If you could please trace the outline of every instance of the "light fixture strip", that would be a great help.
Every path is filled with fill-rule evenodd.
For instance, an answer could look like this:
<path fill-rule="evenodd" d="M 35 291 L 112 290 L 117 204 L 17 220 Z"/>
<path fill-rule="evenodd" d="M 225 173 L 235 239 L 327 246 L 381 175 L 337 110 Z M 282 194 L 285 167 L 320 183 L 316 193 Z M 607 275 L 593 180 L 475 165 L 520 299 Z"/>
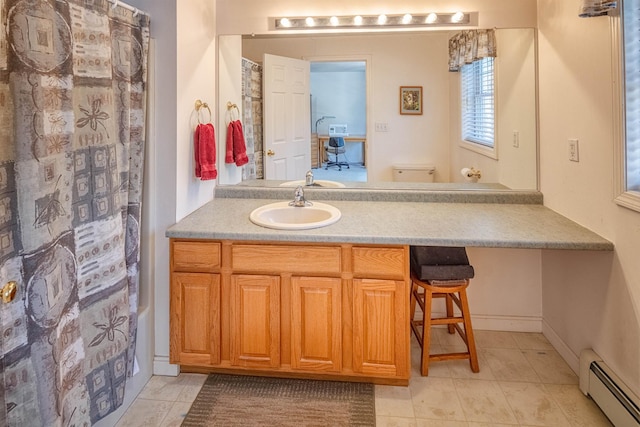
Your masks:
<path fill-rule="evenodd" d="M 371 15 L 333 16 L 329 16 L 285 17 L 275 18 L 275 30 L 350 28 L 358 28 L 365 27 L 369 28 L 394 27 L 420 27 L 453 26 L 470 25 L 471 21 L 471 13 L 462 12 L 448 13 L 436 13 L 432 12 L 423 14 Z"/>

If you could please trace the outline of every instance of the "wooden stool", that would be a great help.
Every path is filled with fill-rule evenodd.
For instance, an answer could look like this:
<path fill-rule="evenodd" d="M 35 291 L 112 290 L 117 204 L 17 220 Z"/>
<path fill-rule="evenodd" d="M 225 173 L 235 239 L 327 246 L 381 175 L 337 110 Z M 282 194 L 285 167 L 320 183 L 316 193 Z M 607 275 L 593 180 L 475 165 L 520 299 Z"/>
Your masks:
<path fill-rule="evenodd" d="M 466 291 L 470 282 L 468 277 L 457 278 L 449 277 L 456 274 L 463 276 L 473 276 L 473 269 L 468 263 L 459 265 L 446 264 L 430 265 L 421 264 L 420 256 L 413 252 L 415 248 L 412 248 L 412 287 L 410 303 L 410 310 L 411 316 L 410 325 L 421 347 L 421 375 L 428 376 L 429 361 L 436 361 L 456 359 L 469 359 L 472 372 L 479 372 L 479 368 Z M 429 350 L 430 346 L 431 327 L 435 325 L 446 325 L 450 334 L 457 332 L 463 340 L 467 348 L 466 352 L 431 354 Z M 446 317 L 438 318 L 432 318 L 432 303 L 434 298 L 444 298 L 446 305 Z M 414 320 L 416 304 L 423 310 L 423 320 Z M 454 301 L 461 312 L 460 316 L 455 316 L 453 306 Z M 467 258 L 463 248 L 456 248 L 462 250 L 464 255 L 463 262 Z M 436 279 L 425 279 L 425 275 L 438 278 Z M 446 248 L 446 252 L 454 248 Z M 463 323 L 462 329 L 458 323 Z M 437 248 L 428 248 L 432 251 Z"/>

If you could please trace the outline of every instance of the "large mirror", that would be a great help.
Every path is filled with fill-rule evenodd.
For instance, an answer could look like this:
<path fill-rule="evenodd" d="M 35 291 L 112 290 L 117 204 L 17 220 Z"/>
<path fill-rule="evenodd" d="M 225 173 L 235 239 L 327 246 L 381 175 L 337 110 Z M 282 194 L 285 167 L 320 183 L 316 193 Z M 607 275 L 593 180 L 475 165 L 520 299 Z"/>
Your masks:
<path fill-rule="evenodd" d="M 469 179 L 460 173 L 465 168 L 474 168 L 482 173 L 477 188 L 501 188 L 519 190 L 537 190 L 536 44 L 535 29 L 496 29 L 498 55 L 495 61 L 496 149 L 492 153 L 460 140 L 460 73 L 448 72 L 448 43 L 454 31 L 444 31 L 331 35 L 242 36 L 242 56 L 260 65 L 264 53 L 308 60 L 313 63 L 339 61 L 364 61 L 366 65 L 366 144 L 364 152 L 368 183 L 375 186 L 394 181 L 394 165 L 431 165 L 435 167 L 435 183 L 448 183 L 447 189 L 455 188 L 449 183 L 459 183 L 469 189 Z M 400 87 L 422 87 L 422 114 L 400 114 Z M 330 123 L 343 123 L 347 120 L 329 111 L 312 111 L 312 130 L 322 115 L 333 115 L 337 117 L 323 120 L 318 124 L 318 133 L 322 135 Z"/>

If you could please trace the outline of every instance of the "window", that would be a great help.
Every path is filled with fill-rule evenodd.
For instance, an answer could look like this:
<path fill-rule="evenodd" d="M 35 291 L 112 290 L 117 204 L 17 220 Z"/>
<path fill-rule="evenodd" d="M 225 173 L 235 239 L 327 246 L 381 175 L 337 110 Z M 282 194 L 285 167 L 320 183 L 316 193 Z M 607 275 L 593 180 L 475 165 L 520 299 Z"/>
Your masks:
<path fill-rule="evenodd" d="M 613 18 L 614 32 L 614 55 L 619 55 L 619 59 L 614 58 L 614 66 L 619 68 L 614 70 L 614 75 L 619 75 L 618 87 L 614 94 L 620 98 L 616 105 L 618 109 L 617 113 L 620 125 L 615 127 L 617 131 L 616 139 L 617 145 L 616 154 L 618 158 L 617 165 L 619 169 L 618 176 L 616 203 L 640 211 L 640 4 L 636 1 L 623 1 L 621 18 Z"/>
<path fill-rule="evenodd" d="M 461 91 L 462 97 L 461 101 L 462 111 L 462 139 L 491 149 L 495 148 L 495 139 L 494 66 L 494 58 L 487 57 L 461 67 Z"/>

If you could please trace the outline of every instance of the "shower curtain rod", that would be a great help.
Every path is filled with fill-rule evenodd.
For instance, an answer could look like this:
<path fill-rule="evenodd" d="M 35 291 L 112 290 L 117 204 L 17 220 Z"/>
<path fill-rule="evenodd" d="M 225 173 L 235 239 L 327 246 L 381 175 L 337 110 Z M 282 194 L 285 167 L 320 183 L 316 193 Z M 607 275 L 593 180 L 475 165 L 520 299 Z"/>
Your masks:
<path fill-rule="evenodd" d="M 113 4 L 113 8 L 117 7 L 118 5 L 135 13 L 142 14 L 148 16 L 150 15 L 146 12 L 142 11 L 139 9 L 119 0 L 107 0 L 108 2 Z"/>

